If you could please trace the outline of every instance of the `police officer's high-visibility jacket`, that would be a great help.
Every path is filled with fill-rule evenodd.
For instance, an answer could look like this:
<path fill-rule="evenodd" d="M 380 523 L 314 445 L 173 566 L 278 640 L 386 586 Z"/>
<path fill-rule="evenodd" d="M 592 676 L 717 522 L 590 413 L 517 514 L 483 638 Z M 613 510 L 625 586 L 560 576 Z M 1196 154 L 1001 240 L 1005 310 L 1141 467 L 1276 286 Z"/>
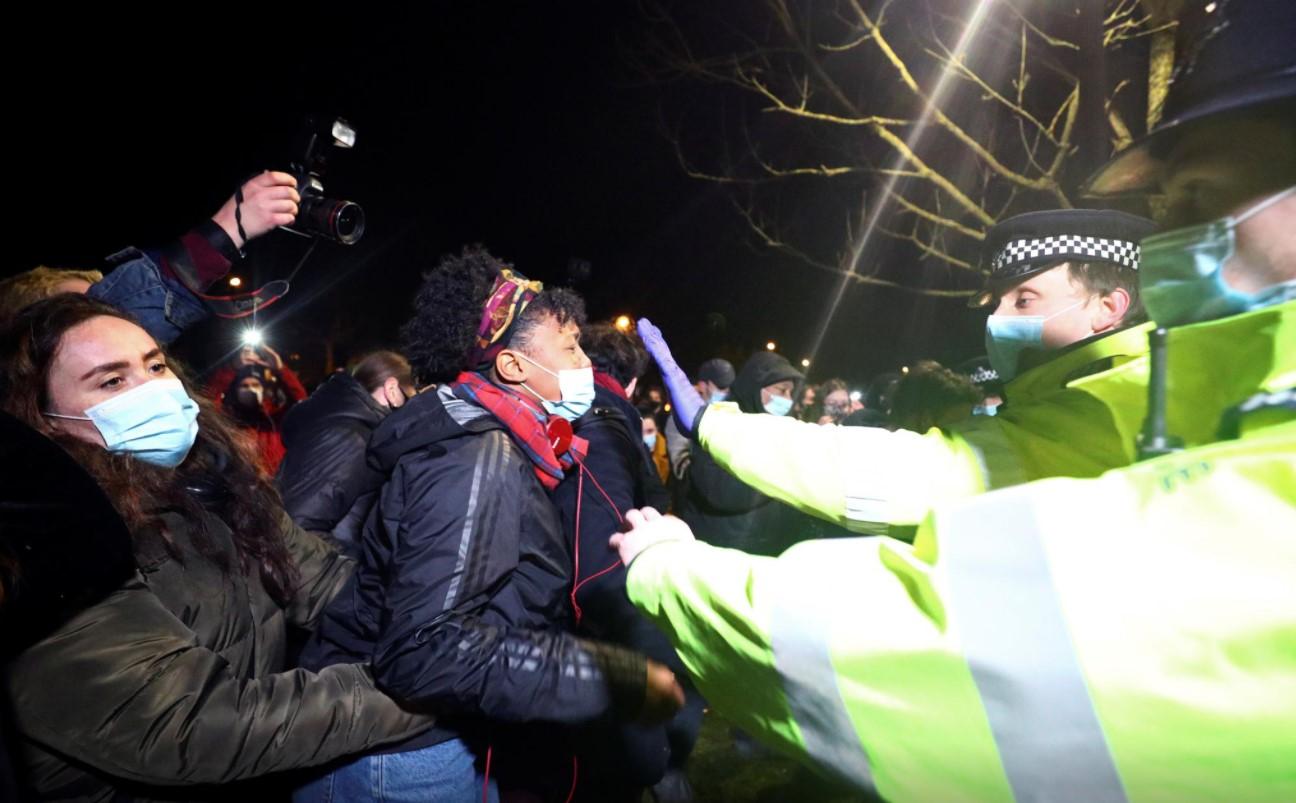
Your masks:
<path fill-rule="evenodd" d="M 710 405 L 700 420 L 697 441 L 727 470 L 767 495 L 858 532 L 886 532 L 886 525 L 917 525 L 933 505 L 1046 477 L 1092 477 L 1134 461 L 1136 438 L 1146 415 L 1147 339 L 1149 324 L 1088 342 L 1026 372 L 1006 386 L 1007 402 L 996 417 L 975 416 L 945 432 L 934 429 L 924 434 L 859 427 L 826 427 L 768 415 L 741 414 L 733 404 Z M 1222 414 L 1258 390 L 1290 386 L 1296 363 L 1296 302 L 1170 331 L 1170 389 L 1169 430 L 1190 445 L 1213 441 Z"/>
<path fill-rule="evenodd" d="M 1048 479 L 938 507 L 922 525 L 913 544 L 881 536 L 807 541 L 774 558 L 752 556 L 689 540 L 649 546 L 629 567 L 630 599 L 668 634 L 703 694 L 721 715 L 782 750 L 895 801 L 1296 801 L 1296 410 L 1289 399 L 1262 412 L 1288 422 L 1115 471 L 1094 479 Z"/>

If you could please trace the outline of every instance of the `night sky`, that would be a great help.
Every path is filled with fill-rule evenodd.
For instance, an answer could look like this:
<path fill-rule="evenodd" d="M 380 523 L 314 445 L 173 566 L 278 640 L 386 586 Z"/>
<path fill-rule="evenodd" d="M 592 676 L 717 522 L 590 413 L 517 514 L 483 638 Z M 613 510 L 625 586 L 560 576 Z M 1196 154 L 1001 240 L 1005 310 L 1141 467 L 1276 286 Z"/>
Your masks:
<path fill-rule="evenodd" d="M 591 318 L 645 314 L 659 323 L 687 367 L 719 352 L 737 361 L 772 338 L 795 364 L 804 358 L 838 281 L 755 245 L 720 187 L 685 177 L 663 128 L 681 108 L 712 101 L 706 90 L 648 82 L 628 64 L 646 26 L 635 3 L 564 2 L 516 4 L 431 4 L 399 11 L 352 4 L 304 18 L 212 5 L 206 22 L 151 19 L 169 31 L 152 33 L 117 16 L 77 16 L 77 32 L 57 28 L 55 20 L 8 26 L 6 54 L 11 243 L 4 275 L 40 264 L 89 267 L 122 246 L 162 243 L 213 213 L 242 178 L 262 168 L 286 166 L 297 127 L 306 113 L 342 114 L 359 130 L 357 148 L 336 158 L 325 181 L 330 194 L 362 203 L 369 219 L 365 239 L 351 249 L 322 242 L 295 280 L 290 297 L 263 316 L 270 342 L 318 381 L 324 338 L 334 337 L 339 361 L 369 347 L 395 344 L 421 271 L 465 243 L 480 242 L 533 278 L 576 287 L 588 300 Z M 810 374 L 816 380 L 839 374 L 855 382 L 923 356 L 951 362 L 979 353 L 981 317 L 957 299 L 930 299 L 892 289 L 849 288 Z M 275 233 L 255 243 L 240 275 L 260 280 L 287 275 L 308 242 L 289 234 Z M 201 368 L 233 345 L 240 325 L 213 322 L 181 340 L 182 353 Z M 584 261 L 589 275 L 570 267 Z"/>

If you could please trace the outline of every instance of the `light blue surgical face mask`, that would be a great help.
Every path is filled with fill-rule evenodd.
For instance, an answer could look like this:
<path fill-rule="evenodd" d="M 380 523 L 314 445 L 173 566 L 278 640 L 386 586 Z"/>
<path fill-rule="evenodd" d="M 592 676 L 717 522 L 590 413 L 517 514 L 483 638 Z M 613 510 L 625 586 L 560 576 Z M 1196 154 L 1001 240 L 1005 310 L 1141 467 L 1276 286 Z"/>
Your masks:
<path fill-rule="evenodd" d="M 977 405 L 972 408 L 972 415 L 989 416 L 993 416 L 997 415 L 997 410 L 999 405 Z"/>
<path fill-rule="evenodd" d="M 84 417 L 45 413 L 50 418 L 91 421 L 103 437 L 107 451 L 128 454 L 137 459 L 164 467 L 174 467 L 183 462 L 196 439 L 198 406 L 186 393 L 181 383 L 174 379 L 155 379 L 86 409 Z"/>
<path fill-rule="evenodd" d="M 786 416 L 791 412 L 793 405 L 792 399 L 787 397 L 771 395 L 770 399 L 763 406 L 766 413 L 777 416 Z"/>
<path fill-rule="evenodd" d="M 650 452 L 655 451 L 659 436 L 657 432 L 651 435 L 642 435 L 643 441 Z"/>
<path fill-rule="evenodd" d="M 710 397 L 710 402 L 713 403 L 726 401 L 730 393 L 726 390 L 717 389 Z"/>
<path fill-rule="evenodd" d="M 1018 372 L 1021 353 L 1027 349 L 1043 350 L 1042 335 L 1045 322 L 1087 303 L 1083 299 L 1048 316 L 1035 315 L 1031 316 L 991 315 L 987 318 L 985 342 L 988 358 L 1002 381 L 1007 382 L 1014 378 Z"/>
<path fill-rule="evenodd" d="M 1296 294 L 1296 282 L 1286 282 L 1252 293 L 1235 290 L 1226 283 L 1223 274 L 1225 264 L 1236 254 L 1236 229 L 1242 222 L 1296 193 L 1295 186 L 1265 199 L 1239 214 L 1151 236 L 1142 241 L 1140 264 L 1142 298 L 1150 317 L 1162 326 L 1173 326 L 1220 318 L 1287 300 Z"/>
<path fill-rule="evenodd" d="M 556 373 L 531 359 L 524 354 L 518 353 L 526 360 L 559 380 L 561 400 L 556 402 L 545 399 L 524 383 L 521 385 L 540 401 L 547 412 L 573 422 L 590 410 L 595 397 L 595 386 L 592 368 L 588 367 L 577 369 L 563 369 Z"/>

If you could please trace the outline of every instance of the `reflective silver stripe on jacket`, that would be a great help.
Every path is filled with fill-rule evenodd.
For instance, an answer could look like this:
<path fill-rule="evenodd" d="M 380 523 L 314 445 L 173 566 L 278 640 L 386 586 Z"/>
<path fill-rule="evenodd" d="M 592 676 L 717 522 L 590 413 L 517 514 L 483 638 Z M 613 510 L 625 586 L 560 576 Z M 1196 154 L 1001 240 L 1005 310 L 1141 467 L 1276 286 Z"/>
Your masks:
<path fill-rule="evenodd" d="M 1008 780 L 1018 801 L 1083 800 L 1092 803 L 1126 801 L 1125 791 L 1084 680 L 1054 586 L 1028 493 L 1012 488 L 979 499 L 940 519 L 939 560 L 947 565 L 950 582 L 950 611 L 956 612 L 958 628 L 968 664 L 981 697 Z"/>
<path fill-rule="evenodd" d="M 809 755 L 826 769 L 834 772 L 856 787 L 872 791 L 874 784 L 869 761 L 838 689 L 836 674 L 830 659 L 828 623 L 840 612 L 842 583 L 850 583 L 848 567 L 835 567 L 843 571 L 835 576 L 826 566 L 823 581 L 815 586 L 815 591 L 777 599 L 771 624 L 770 640 L 775 666 L 781 678 L 785 696 Z"/>

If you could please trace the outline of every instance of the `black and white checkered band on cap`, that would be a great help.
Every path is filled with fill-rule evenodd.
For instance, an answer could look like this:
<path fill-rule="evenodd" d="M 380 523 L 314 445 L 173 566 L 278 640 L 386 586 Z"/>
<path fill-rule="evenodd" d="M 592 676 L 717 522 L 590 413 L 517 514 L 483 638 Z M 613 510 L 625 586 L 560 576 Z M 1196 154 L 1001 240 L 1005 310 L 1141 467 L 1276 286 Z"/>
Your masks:
<path fill-rule="evenodd" d="M 968 378 L 975 384 L 980 385 L 989 382 L 999 381 L 999 376 L 996 370 L 988 366 L 977 366 L 971 372 L 967 374 Z"/>
<path fill-rule="evenodd" d="M 993 275 L 1000 276 L 1016 273 L 1012 268 L 1018 265 L 1028 265 L 1042 261 L 1057 262 L 1069 259 L 1107 261 L 1134 270 L 1139 268 L 1140 248 L 1137 242 L 1111 238 L 1101 238 L 1077 235 L 1059 235 L 1040 238 L 1022 238 L 1008 241 L 996 254 L 992 262 L 991 270 Z"/>
<path fill-rule="evenodd" d="M 1017 283 L 1029 276 L 1049 269 L 1063 262 L 1106 262 L 1134 271 L 1138 271 L 1141 255 L 1139 242 L 1155 230 L 1156 224 L 1151 220 L 1115 210 L 1087 209 L 1063 209 L 1028 212 L 1002 220 L 988 231 L 983 245 L 981 266 L 986 270 L 986 282 L 981 292 L 971 297 L 970 306 L 982 306 L 995 298 L 996 293 L 1011 283 Z"/>

